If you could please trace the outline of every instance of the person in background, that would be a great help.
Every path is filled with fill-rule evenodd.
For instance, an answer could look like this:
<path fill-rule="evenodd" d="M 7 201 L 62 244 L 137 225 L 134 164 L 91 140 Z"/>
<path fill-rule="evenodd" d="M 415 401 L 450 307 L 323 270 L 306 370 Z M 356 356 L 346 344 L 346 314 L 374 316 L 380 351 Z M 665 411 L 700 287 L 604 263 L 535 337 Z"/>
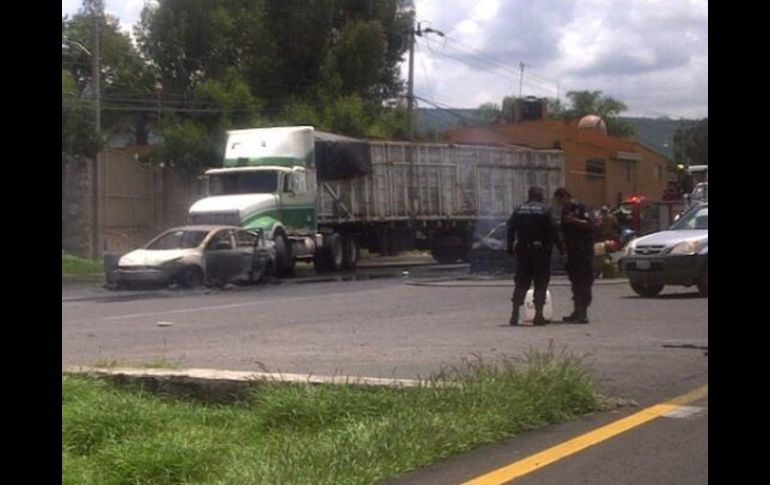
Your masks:
<path fill-rule="evenodd" d="M 595 225 L 591 213 L 586 206 L 574 200 L 569 192 L 564 188 L 559 188 L 554 192 L 554 197 L 557 203 L 561 208 L 561 232 L 563 239 L 567 258 L 565 267 L 571 284 L 574 307 L 573 313 L 562 318 L 564 322 L 575 323 L 589 323 L 587 312 L 592 300 L 592 287 L 594 280 L 593 262 L 594 258 L 594 243 Z"/>
<path fill-rule="evenodd" d="M 524 302 L 527 292 L 534 281 L 534 293 L 533 298 L 536 312 L 532 325 L 544 325 L 549 322 L 544 318 L 543 309 L 545 304 L 551 269 L 551 256 L 554 244 L 558 249 L 561 256 L 565 253 L 551 209 L 544 204 L 544 191 L 539 187 L 530 187 L 527 202 L 514 211 L 507 223 L 507 251 L 509 255 L 514 255 L 514 240 L 517 262 L 514 291 L 512 297 L 513 306 L 509 324 L 518 326 L 520 309 Z"/>
<path fill-rule="evenodd" d="M 609 210 L 608 205 L 603 205 L 599 212 L 598 232 L 598 241 L 618 241 L 620 233 L 619 223 L 617 219 Z"/>

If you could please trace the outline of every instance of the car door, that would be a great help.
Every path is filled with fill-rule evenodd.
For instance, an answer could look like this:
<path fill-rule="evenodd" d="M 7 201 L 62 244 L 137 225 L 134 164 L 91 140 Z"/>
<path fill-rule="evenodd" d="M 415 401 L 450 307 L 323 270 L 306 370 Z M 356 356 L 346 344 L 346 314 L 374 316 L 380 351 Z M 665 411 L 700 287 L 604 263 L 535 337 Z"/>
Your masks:
<path fill-rule="evenodd" d="M 244 263 L 243 259 L 242 251 L 239 251 L 235 243 L 233 229 L 221 229 L 214 234 L 210 239 L 206 247 L 205 257 L 206 273 L 208 281 L 215 285 L 223 285 L 236 279 Z"/>
<path fill-rule="evenodd" d="M 241 267 L 238 279 L 246 281 L 252 281 L 252 271 L 256 278 L 260 275 L 264 265 L 264 258 L 261 258 L 260 248 L 258 244 L 258 237 L 256 233 L 244 230 L 240 230 L 235 233 L 236 244 L 241 255 Z"/>

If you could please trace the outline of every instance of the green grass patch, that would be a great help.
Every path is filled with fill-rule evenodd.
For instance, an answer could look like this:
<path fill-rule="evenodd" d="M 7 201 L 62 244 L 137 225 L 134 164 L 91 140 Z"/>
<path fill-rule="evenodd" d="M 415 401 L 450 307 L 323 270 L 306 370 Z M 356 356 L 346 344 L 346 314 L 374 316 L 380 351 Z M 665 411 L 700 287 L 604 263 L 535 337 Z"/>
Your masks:
<path fill-rule="evenodd" d="M 87 276 L 104 273 L 104 268 L 103 263 L 99 261 L 95 261 L 83 258 L 67 253 L 62 249 L 62 277 L 70 277 Z"/>
<path fill-rule="evenodd" d="M 62 483 L 67 484 L 178 484 L 185 483 L 366 484 L 391 477 L 473 448 L 551 423 L 566 420 L 597 409 L 601 403 L 594 384 L 578 358 L 550 351 L 530 353 L 521 363 L 509 359 L 492 363 L 476 358 L 431 377 L 430 384 L 419 388 L 395 388 L 267 383 L 257 387 L 249 399 L 230 405 L 207 405 L 159 396 L 142 391 L 116 387 L 104 381 L 72 376 L 62 376 Z"/>

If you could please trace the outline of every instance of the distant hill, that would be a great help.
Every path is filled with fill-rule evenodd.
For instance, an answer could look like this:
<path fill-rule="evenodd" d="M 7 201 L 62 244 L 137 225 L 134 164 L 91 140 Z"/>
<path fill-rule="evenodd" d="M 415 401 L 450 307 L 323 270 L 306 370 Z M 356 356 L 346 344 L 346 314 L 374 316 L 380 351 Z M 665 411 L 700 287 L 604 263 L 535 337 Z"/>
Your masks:
<path fill-rule="evenodd" d="M 626 120 L 632 124 L 636 133 L 635 140 L 653 150 L 671 159 L 673 155 L 673 137 L 676 130 L 681 124 L 683 120 L 676 120 L 668 118 L 638 118 L 626 117 L 621 119 Z M 449 129 L 461 126 L 472 126 L 486 123 L 479 117 L 476 109 L 448 109 L 420 108 L 417 110 L 418 116 L 418 130 L 422 133 L 437 134 Z M 686 124 L 694 120 L 684 120 Z"/>

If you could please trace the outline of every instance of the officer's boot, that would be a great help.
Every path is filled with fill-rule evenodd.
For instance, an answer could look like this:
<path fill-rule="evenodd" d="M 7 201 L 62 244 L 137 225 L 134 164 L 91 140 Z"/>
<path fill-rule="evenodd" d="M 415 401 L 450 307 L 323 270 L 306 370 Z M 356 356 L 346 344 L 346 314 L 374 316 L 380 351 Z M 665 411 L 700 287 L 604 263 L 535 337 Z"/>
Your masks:
<path fill-rule="evenodd" d="M 587 315 L 587 305 L 582 304 L 578 306 L 577 305 L 576 316 L 572 323 L 586 324 L 589 323 Z"/>
<path fill-rule="evenodd" d="M 521 305 L 513 304 L 512 312 L 510 317 L 509 324 L 509 325 L 514 326 L 518 325 L 519 323 L 520 309 Z"/>
<path fill-rule="evenodd" d="M 536 312 L 533 321 L 533 325 L 537 326 L 541 326 L 550 323 L 550 321 L 544 318 L 543 309 L 543 304 L 535 305 Z"/>
<path fill-rule="evenodd" d="M 574 323 L 577 321 L 578 315 L 578 308 L 579 308 L 577 304 L 575 304 L 573 310 L 573 312 L 568 316 L 563 317 L 561 321 L 569 323 Z"/>

